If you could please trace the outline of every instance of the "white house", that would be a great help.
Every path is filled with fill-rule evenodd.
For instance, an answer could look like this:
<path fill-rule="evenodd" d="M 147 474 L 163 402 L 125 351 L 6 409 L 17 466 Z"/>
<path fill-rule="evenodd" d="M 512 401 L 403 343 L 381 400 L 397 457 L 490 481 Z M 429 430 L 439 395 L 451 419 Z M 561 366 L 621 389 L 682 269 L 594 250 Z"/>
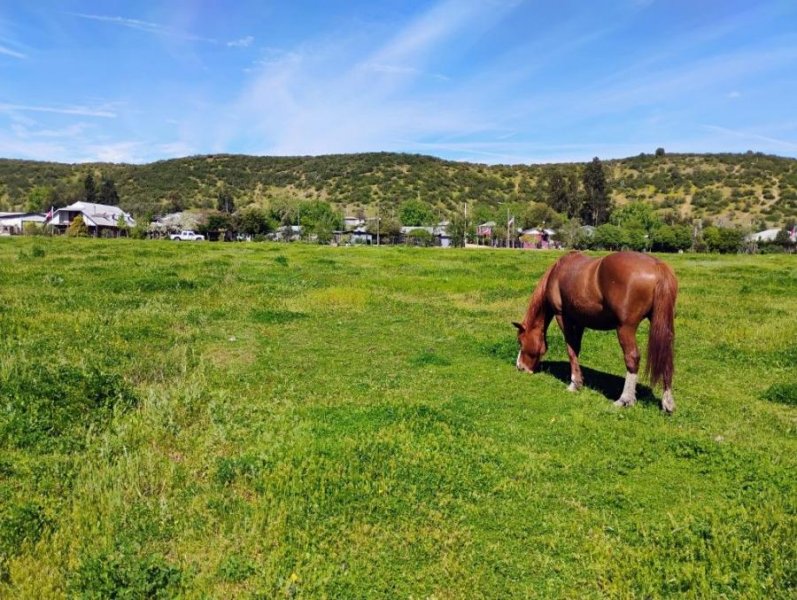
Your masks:
<path fill-rule="evenodd" d="M 25 223 L 30 223 L 43 224 L 46 218 L 44 214 L 40 213 L 26 212 L 0 212 L 0 235 L 11 235 L 23 233 Z"/>
<path fill-rule="evenodd" d="M 118 225 L 120 216 L 129 227 L 133 227 L 136 223 L 132 216 L 116 206 L 104 205 L 79 201 L 68 206 L 56 210 L 48 224 L 54 228 L 64 231 L 77 216 L 81 216 L 91 235 L 99 236 L 106 232 L 118 233 Z"/>
<path fill-rule="evenodd" d="M 782 228 L 772 228 L 748 235 L 746 238 L 747 241 L 766 242 L 773 242 Z M 795 230 L 789 232 L 789 238 L 791 242 L 797 241 L 797 236 Z"/>

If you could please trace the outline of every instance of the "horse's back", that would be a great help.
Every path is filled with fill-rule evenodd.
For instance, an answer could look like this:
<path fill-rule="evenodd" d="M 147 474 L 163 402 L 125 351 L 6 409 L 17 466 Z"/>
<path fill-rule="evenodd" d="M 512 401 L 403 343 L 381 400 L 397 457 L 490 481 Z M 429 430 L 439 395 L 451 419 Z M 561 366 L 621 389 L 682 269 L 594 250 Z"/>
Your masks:
<path fill-rule="evenodd" d="M 591 258 L 579 253 L 572 253 L 561 258 L 549 283 L 548 299 L 556 314 L 562 314 L 565 318 L 594 329 L 611 329 L 626 323 L 637 323 L 651 314 L 657 282 L 660 276 L 659 266 L 661 261 L 648 255 L 634 252 L 617 252 L 601 258 Z"/>
<path fill-rule="evenodd" d="M 618 252 L 602 258 L 598 271 L 599 286 L 606 304 L 617 317 L 619 322 L 637 322 L 648 316 L 652 310 L 656 287 L 660 276 L 660 265 L 665 264 L 656 258 L 645 254 L 634 252 Z"/>

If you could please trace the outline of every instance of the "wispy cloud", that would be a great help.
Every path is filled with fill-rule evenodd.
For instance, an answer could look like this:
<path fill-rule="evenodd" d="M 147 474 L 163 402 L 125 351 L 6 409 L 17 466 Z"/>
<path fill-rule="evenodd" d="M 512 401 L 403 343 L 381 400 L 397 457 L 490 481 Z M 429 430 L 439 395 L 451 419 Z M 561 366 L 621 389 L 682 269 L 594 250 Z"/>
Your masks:
<path fill-rule="evenodd" d="M 67 13 L 79 18 L 101 22 L 109 23 L 113 25 L 120 26 L 157 35 L 182 39 L 186 40 L 217 44 L 218 40 L 201 36 L 162 24 L 153 22 L 119 16 L 103 15 L 79 13 Z"/>
<path fill-rule="evenodd" d="M 229 47 L 235 47 L 244 48 L 249 47 L 253 44 L 255 37 L 251 36 L 246 36 L 236 40 L 228 41 L 226 45 Z"/>
<path fill-rule="evenodd" d="M 375 73 L 388 75 L 407 76 L 416 76 L 429 77 L 443 81 L 449 81 L 450 78 L 440 73 L 428 72 L 422 70 L 411 66 L 383 64 L 381 63 L 367 63 L 362 66 L 364 70 L 369 70 Z"/>
<path fill-rule="evenodd" d="M 35 129 L 35 123 L 26 124 L 20 123 L 12 124 L 11 129 L 17 137 L 22 139 L 33 138 L 72 138 L 85 135 L 90 128 L 89 123 L 77 122 L 59 129 Z"/>
<path fill-rule="evenodd" d="M 240 131 L 244 123 L 250 139 L 259 138 L 257 153 L 306 154 L 403 149 L 397 140 L 411 136 L 417 138 L 455 134 L 476 125 L 484 118 L 473 112 L 470 103 L 457 101 L 442 89 L 426 90 L 419 87 L 418 80 L 433 78 L 442 82 L 434 88 L 445 88 L 449 80 L 435 69 L 439 55 L 448 50 L 451 40 L 474 38 L 486 31 L 518 3 L 514 2 L 466 1 L 446 0 L 437 4 L 396 31 L 386 42 L 370 49 L 354 48 L 346 55 L 338 39 L 308 44 L 289 53 L 270 57 L 253 75 L 252 81 L 237 101 L 235 115 L 220 125 L 220 144 L 224 146 L 231 131 Z"/>
<path fill-rule="evenodd" d="M 31 105 L 9 104 L 0 103 L 0 111 L 5 113 L 21 111 L 24 112 L 33 112 L 54 113 L 66 115 L 77 115 L 93 117 L 112 118 L 117 117 L 116 113 L 106 108 L 100 108 L 80 106 L 51 106 Z"/>
<path fill-rule="evenodd" d="M 14 58 L 21 59 L 26 59 L 27 55 L 2 45 L 0 45 L 0 54 L 3 55 L 10 56 Z"/>
<path fill-rule="evenodd" d="M 703 125 L 704 129 L 726 135 L 754 142 L 762 142 L 780 147 L 787 150 L 797 150 L 797 140 L 785 140 L 744 130 L 740 130 L 714 125 Z"/>

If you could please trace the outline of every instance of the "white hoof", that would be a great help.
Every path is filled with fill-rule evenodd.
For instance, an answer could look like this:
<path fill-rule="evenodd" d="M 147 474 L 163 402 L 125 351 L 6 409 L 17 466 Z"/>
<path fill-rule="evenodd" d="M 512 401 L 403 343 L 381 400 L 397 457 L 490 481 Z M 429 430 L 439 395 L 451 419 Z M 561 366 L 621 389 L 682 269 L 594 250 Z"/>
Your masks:
<path fill-rule="evenodd" d="M 575 392 L 579 391 L 580 387 L 575 382 L 571 382 L 567 387 L 567 391 L 571 392 Z"/>
<path fill-rule="evenodd" d="M 675 410 L 675 404 L 673 396 L 671 390 L 665 390 L 662 399 L 661 403 L 662 409 L 666 412 L 670 414 Z"/>
<path fill-rule="evenodd" d="M 614 402 L 614 405 L 620 407 L 629 407 L 635 405 L 636 401 L 636 397 L 625 397 L 621 396 L 619 399 Z"/>

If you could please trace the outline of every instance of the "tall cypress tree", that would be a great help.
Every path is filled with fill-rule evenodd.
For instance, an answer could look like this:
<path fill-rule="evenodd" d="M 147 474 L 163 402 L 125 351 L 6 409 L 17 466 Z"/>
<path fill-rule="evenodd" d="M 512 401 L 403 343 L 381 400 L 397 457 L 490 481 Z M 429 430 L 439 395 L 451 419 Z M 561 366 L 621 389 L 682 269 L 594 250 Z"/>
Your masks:
<path fill-rule="evenodd" d="M 585 168 L 582 179 L 585 195 L 585 201 L 582 214 L 584 221 L 594 226 L 597 226 L 607 221 L 611 211 L 610 200 L 608 194 L 608 186 L 603 166 L 599 158 L 595 157 Z"/>
<path fill-rule="evenodd" d="M 99 195 L 99 202 L 106 205 L 117 206 L 119 202 L 119 196 L 113 180 L 109 178 L 103 178 L 101 183 Z"/>
<path fill-rule="evenodd" d="M 84 197 L 86 202 L 95 203 L 97 202 L 97 189 L 95 181 L 93 175 L 90 173 L 85 176 L 84 182 Z"/>

